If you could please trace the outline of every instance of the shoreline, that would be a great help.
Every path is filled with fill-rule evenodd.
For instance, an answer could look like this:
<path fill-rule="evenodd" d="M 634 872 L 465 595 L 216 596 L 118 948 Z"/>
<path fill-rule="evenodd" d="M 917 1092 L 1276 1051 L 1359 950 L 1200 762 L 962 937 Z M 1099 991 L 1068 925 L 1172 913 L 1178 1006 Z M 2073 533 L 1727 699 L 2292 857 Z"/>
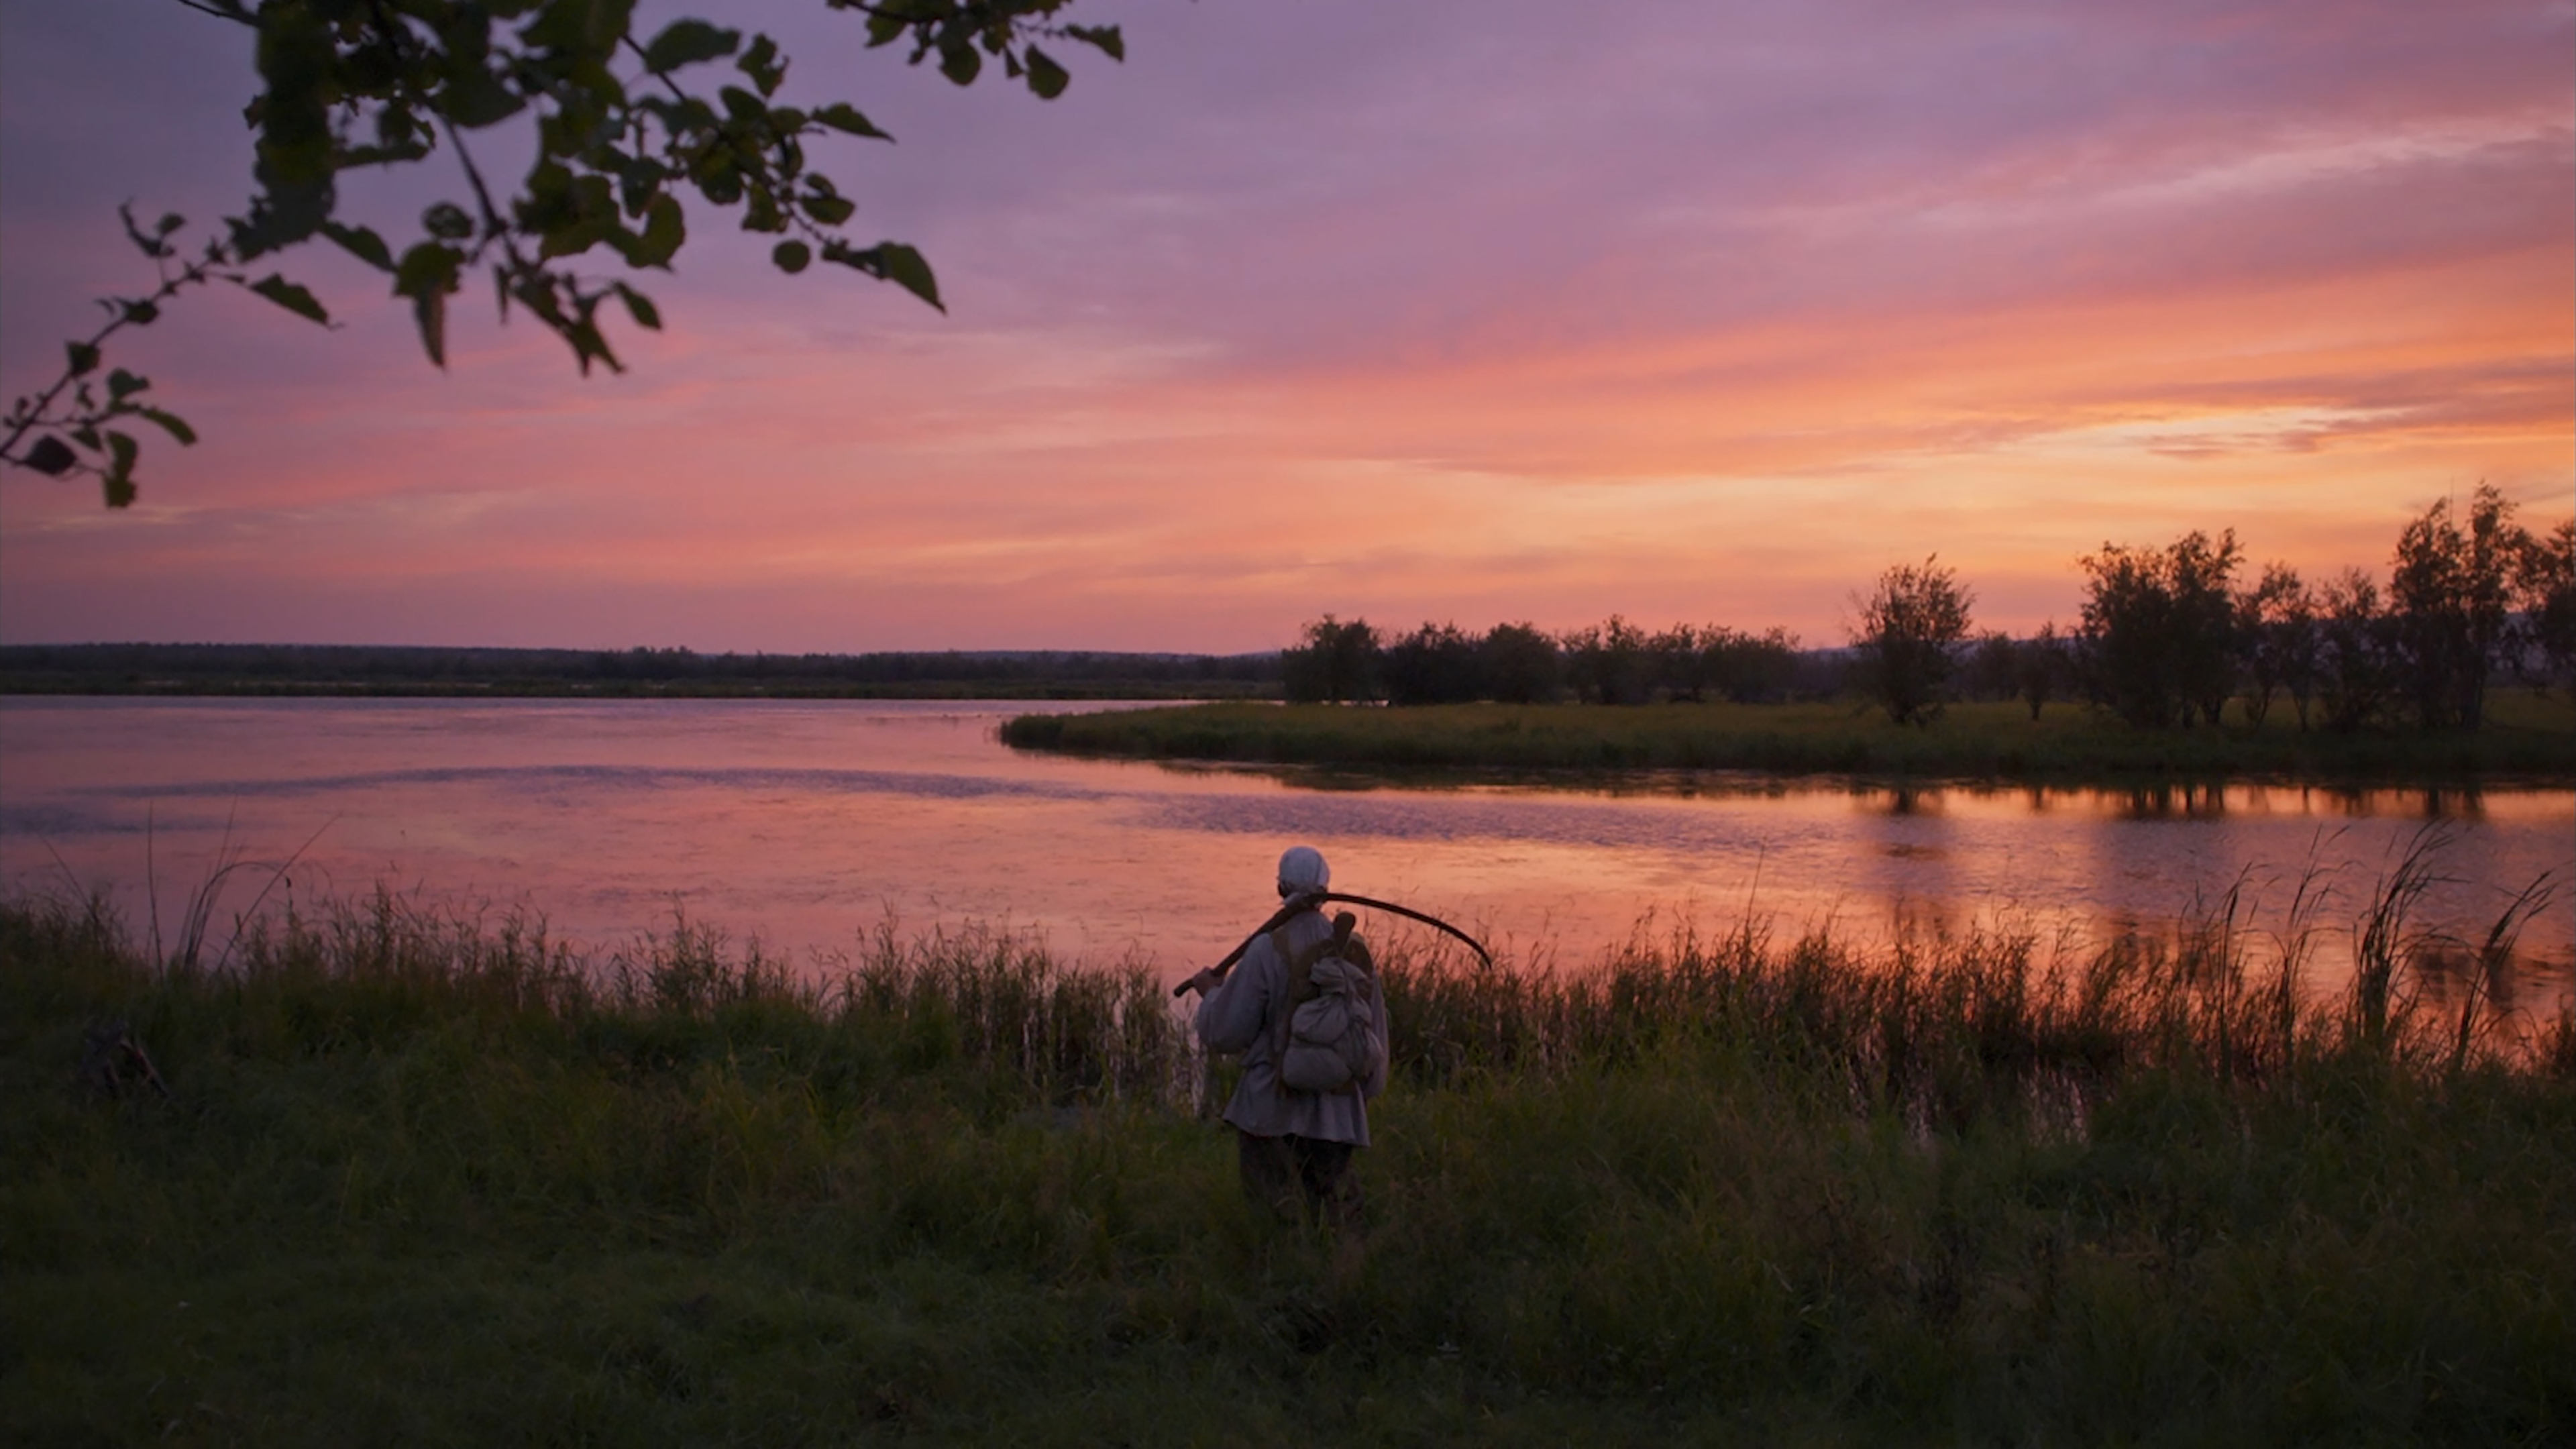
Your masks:
<path fill-rule="evenodd" d="M 2210 781 L 2313 786 L 2576 786 L 2576 705 L 2538 698 L 2498 711 L 2534 721 L 2501 720 L 2474 734 L 2308 734 L 2282 725 L 2144 733 L 2061 704 L 2034 723 L 2019 704 L 1955 705 L 1931 728 L 1898 727 L 1848 705 L 1434 706 L 1401 709 L 1214 703 L 1167 708 L 1020 716 L 1002 726 L 1004 744 L 1037 753 L 1349 772 L 1354 777 L 1484 774 L 1497 782 L 1603 777 L 1621 772 L 1726 772 L 1777 780 L 1836 778 L 1878 783 L 2086 785 L 2125 789 Z"/>
<path fill-rule="evenodd" d="M 0 698 L 157 698 L 678 699 L 777 699 L 794 700 L 1031 702 L 1054 701 L 1122 701 L 1234 702 L 1265 697 L 1255 692 L 1229 693 L 1204 689 L 1174 690 L 1148 682 L 1086 682 L 1033 686 L 1020 682 L 983 686 L 963 682 L 952 687 L 872 685 L 755 685 L 714 682 L 595 684 L 582 682 L 312 681 L 147 681 L 131 684 L 76 683 L 57 686 L 0 678 Z"/>

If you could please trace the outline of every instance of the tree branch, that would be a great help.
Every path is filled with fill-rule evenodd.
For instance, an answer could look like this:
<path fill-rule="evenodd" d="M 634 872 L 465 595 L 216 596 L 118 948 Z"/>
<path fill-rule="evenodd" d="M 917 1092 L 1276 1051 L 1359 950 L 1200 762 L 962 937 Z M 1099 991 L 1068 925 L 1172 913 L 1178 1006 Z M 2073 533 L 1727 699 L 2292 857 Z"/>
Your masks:
<path fill-rule="evenodd" d="M 249 15 L 239 10 L 208 3 L 204 0 L 175 0 L 182 7 L 216 18 L 225 20 L 251 28 L 256 28 L 256 21 Z"/>
<path fill-rule="evenodd" d="M 185 265 L 177 276 L 164 275 L 160 287 L 139 302 L 112 298 L 117 314 L 79 346 L 92 354 L 91 366 L 76 368 L 68 359 L 62 375 L 40 394 L 18 400 L 7 417 L 5 435 L 0 435 L 0 460 L 20 466 L 32 466 L 17 450 L 29 432 L 46 426 L 77 427 L 83 420 L 49 417 L 50 409 L 64 391 L 95 368 L 97 354 L 104 340 L 127 327 L 147 323 L 160 305 L 186 287 L 213 280 L 218 258 L 211 256 Z"/>

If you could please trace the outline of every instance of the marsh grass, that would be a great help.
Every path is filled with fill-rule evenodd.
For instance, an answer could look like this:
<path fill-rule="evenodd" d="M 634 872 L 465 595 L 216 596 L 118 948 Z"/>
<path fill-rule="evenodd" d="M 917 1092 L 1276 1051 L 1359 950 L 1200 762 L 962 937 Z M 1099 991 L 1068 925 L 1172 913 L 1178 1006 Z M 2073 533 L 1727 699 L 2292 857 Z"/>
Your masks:
<path fill-rule="evenodd" d="M 2483 731 L 2430 734 L 2302 732 L 2278 711 L 2263 725 L 2144 732 L 2073 705 L 2055 705 L 2034 722 L 2019 704 L 1955 704 L 1926 727 L 1894 725 L 1875 709 L 1847 703 L 1761 705 L 1673 704 L 1633 707 L 1486 704 L 1396 708 L 1222 704 L 1017 717 L 1004 725 L 1001 739 L 1014 747 L 1081 754 L 1371 770 L 1568 770 L 1709 769 L 1912 778 L 2002 778 L 2096 783 L 2242 777 L 2360 781 L 2498 778 L 2564 781 L 2576 777 L 2576 708 L 2561 698 L 2500 691 Z"/>
<path fill-rule="evenodd" d="M 2311 1002 L 2293 980 L 2326 929 L 2311 894 L 2279 933 L 2248 932 L 2236 890 L 2178 931 L 2080 952 L 1999 930 L 1853 949 L 1822 933 L 1641 936 L 1590 970 L 1479 969 L 1389 943 L 1398 1082 L 1374 1111 L 1368 1231 L 1339 1242 L 1251 1217 L 1180 1018 L 1143 968 L 1071 966 L 1004 932 L 877 933 L 820 972 L 690 922 L 602 958 L 572 952 L 528 917 L 443 913 L 391 895 L 249 922 L 220 969 L 150 959 L 96 901 L 18 901 L 0 908 L 0 1263 L 0 1430 L 16 1442 L 846 1442 L 854 1440 L 1533 1442 L 1682 1435 L 1800 1440 L 2553 1442 L 2575 1421 L 2576 1032 L 2565 1018 L 2519 1037 L 2462 1030 L 2419 981 L 2442 944 L 2410 926 L 2400 870 L 2355 927 L 2389 972 L 2340 1001 Z M 73 1080 L 84 1031 L 112 1017 L 150 1046 L 173 1095 L 102 1092 Z"/>

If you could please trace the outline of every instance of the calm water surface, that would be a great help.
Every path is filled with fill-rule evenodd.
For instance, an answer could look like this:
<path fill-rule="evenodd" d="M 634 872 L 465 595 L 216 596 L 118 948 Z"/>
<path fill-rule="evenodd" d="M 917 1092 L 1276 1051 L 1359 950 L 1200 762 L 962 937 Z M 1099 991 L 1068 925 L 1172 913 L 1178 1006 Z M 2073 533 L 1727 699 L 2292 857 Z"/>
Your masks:
<path fill-rule="evenodd" d="M 1731 929 L 1748 911 L 1786 933 L 1823 921 L 1854 937 L 2002 924 L 2080 943 L 2128 927 L 2159 928 L 2244 880 L 2257 925 L 2275 925 L 2301 872 L 2313 869 L 2335 894 L 2323 919 L 2342 925 L 2428 823 L 2446 839 L 2425 924 L 2470 935 L 2535 878 L 2576 874 L 2576 793 L 2564 789 L 2434 793 L 2251 787 L 2157 796 L 2085 790 L 1886 789 L 1668 776 L 1582 789 L 1527 786 L 1310 788 L 1259 772 L 1061 759 L 1010 752 L 994 736 L 1009 714 L 1065 706 L 936 702 L 35 700 L 0 702 L 0 876 L 20 890 L 77 881 L 118 891 L 139 924 L 149 864 L 167 929 L 226 843 L 270 862 L 306 847 L 286 886 L 299 900 L 391 886 L 437 902 L 532 908 L 574 940 L 612 947 L 670 926 L 676 911 L 803 957 L 846 947 L 891 916 L 904 931 L 978 921 L 1040 931 L 1057 950 L 1094 958 L 1143 957 L 1174 978 L 1221 954 L 1267 911 L 1276 852 L 1301 840 L 1327 852 L 1338 887 L 1403 900 L 1471 926 L 1518 958 L 1580 964 L 1640 930 Z M 2563 999 L 2576 953 L 2576 905 L 2562 893 L 2523 934 L 2525 1006 Z"/>

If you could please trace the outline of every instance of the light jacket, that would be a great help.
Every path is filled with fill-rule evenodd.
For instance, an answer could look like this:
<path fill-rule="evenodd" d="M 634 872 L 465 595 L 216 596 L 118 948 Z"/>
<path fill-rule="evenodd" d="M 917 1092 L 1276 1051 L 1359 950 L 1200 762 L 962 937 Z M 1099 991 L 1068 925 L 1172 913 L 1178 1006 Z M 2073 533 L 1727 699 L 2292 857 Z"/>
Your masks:
<path fill-rule="evenodd" d="M 1366 1147 L 1370 1141 L 1364 1098 L 1376 1096 L 1385 1086 L 1386 1065 L 1381 1059 L 1357 1091 L 1314 1093 L 1289 1090 L 1281 1084 L 1275 1065 L 1274 1013 L 1285 1008 L 1286 969 L 1269 933 L 1255 940 L 1229 976 L 1203 998 L 1196 1015 L 1196 1028 L 1204 1046 L 1213 1053 L 1243 1055 L 1244 1069 L 1238 1086 L 1222 1117 L 1245 1133 L 1267 1137 L 1287 1134 Z M 1282 928 L 1293 951 L 1302 951 L 1332 935 L 1332 925 L 1321 912 L 1309 910 L 1292 917 Z"/>

